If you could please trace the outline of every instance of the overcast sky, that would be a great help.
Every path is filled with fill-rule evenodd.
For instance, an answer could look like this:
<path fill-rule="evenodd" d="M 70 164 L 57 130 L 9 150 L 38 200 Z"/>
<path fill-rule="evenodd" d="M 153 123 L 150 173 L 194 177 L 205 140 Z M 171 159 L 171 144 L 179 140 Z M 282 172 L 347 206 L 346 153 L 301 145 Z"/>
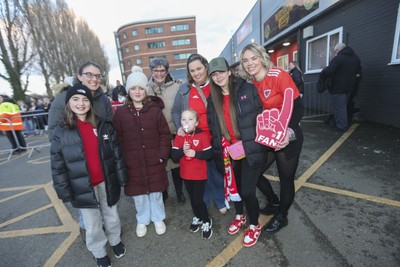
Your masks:
<path fill-rule="evenodd" d="M 209 60 L 218 56 L 228 42 L 231 36 L 238 28 L 256 2 L 256 0 L 199 0 L 195 1 L 181 0 L 153 0 L 147 1 L 135 0 L 115 0 L 111 1 L 107 0 L 100 1 L 96 0 L 65 0 L 70 8 L 74 10 L 76 16 L 85 19 L 90 27 L 97 35 L 108 56 L 111 67 L 110 74 L 110 83 L 115 83 L 115 79 L 121 79 L 114 37 L 114 32 L 118 30 L 122 25 L 137 21 L 196 15 L 197 37 L 198 52 L 204 56 Z M 37 77 L 31 80 L 29 89 L 40 94 L 45 94 L 44 80 Z M 0 80 L 0 93 L 12 94 L 9 85 L 4 80 Z"/>

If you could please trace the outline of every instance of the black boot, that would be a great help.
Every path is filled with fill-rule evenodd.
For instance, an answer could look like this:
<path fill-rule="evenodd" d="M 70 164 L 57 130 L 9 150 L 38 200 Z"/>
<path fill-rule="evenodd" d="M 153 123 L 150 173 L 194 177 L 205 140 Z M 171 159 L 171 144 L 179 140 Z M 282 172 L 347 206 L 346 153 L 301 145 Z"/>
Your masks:
<path fill-rule="evenodd" d="M 267 203 L 266 207 L 265 207 L 261 209 L 260 208 L 260 213 L 265 215 L 269 215 L 276 214 L 279 210 L 279 203 L 277 204 L 274 203 L 270 204 L 272 203 Z"/>
<path fill-rule="evenodd" d="M 276 214 L 271 220 L 263 229 L 266 233 L 272 234 L 277 232 L 282 228 L 288 225 L 288 221 L 287 216 L 285 216 L 281 214 Z"/>
<path fill-rule="evenodd" d="M 181 177 L 180 176 L 180 169 L 179 167 L 177 168 L 171 169 L 171 173 L 175 189 L 177 195 L 177 199 L 178 203 L 183 204 L 184 204 L 186 199 L 183 192 L 183 181 Z"/>

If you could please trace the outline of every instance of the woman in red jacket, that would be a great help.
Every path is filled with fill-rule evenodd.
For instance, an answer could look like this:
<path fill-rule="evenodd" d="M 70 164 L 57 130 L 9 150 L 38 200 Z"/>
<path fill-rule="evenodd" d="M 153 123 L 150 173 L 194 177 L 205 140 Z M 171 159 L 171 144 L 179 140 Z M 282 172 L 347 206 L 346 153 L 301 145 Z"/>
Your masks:
<path fill-rule="evenodd" d="M 113 119 L 114 127 L 117 132 L 121 145 L 127 169 L 128 181 L 125 187 L 125 195 L 133 197 L 137 213 L 136 216 L 138 223 L 136 231 L 138 237 L 143 237 L 147 232 L 147 226 L 151 221 L 154 222 L 156 232 L 159 236 L 165 233 L 166 227 L 163 221 L 165 218 L 165 210 L 162 196 L 162 192 L 168 188 L 168 180 L 165 165 L 169 157 L 171 142 L 171 134 L 166 120 L 162 112 L 164 105 L 160 97 L 148 96 L 148 83 L 147 78 L 140 67 L 134 66 L 127 80 L 126 85 L 127 95 L 126 104 L 117 109 Z"/>

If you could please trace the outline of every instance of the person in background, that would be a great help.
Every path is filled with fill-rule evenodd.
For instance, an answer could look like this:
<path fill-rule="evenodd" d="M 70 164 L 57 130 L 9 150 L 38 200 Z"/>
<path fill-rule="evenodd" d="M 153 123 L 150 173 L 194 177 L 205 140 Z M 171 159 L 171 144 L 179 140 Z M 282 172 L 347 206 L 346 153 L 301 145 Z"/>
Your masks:
<path fill-rule="evenodd" d="M 15 101 L 8 97 L 4 95 L 0 95 L 0 131 L 5 131 L 8 139 L 11 144 L 13 152 L 17 153 L 21 153 L 26 151 L 26 143 L 22 132 L 24 128 L 19 107 L 15 102 Z"/>
<path fill-rule="evenodd" d="M 301 70 L 297 61 L 291 61 L 289 64 L 289 72 L 296 86 L 300 93 L 300 96 L 303 97 L 304 91 L 304 81 L 303 74 Z"/>
<path fill-rule="evenodd" d="M 288 125 L 289 130 L 280 144 L 278 149 L 267 148 L 267 159 L 266 170 L 276 161 L 280 183 L 280 201 L 272 191 L 267 195 L 268 201 L 271 206 L 271 210 L 275 215 L 263 229 L 268 233 L 276 233 L 283 227 L 288 226 L 288 211 L 294 199 L 295 191 L 294 180 L 302 148 L 303 140 L 303 135 L 299 124 L 304 113 L 304 109 L 299 92 L 289 74 L 285 71 L 274 66 L 268 54 L 263 46 L 255 43 L 252 43 L 245 46 L 240 54 L 241 66 L 240 75 L 246 79 L 251 79 L 258 91 L 264 109 L 270 109 L 275 108 L 281 111 L 284 93 L 287 88 L 292 88 L 294 92 L 293 101 L 293 109 L 291 118 Z M 262 175 L 259 179 L 265 179 Z"/>
<path fill-rule="evenodd" d="M 29 108 L 27 104 L 26 104 L 24 100 L 18 100 L 17 103 L 20 109 L 23 122 L 24 130 L 23 128 L 23 133 L 24 137 L 30 136 L 34 134 L 34 129 L 33 122 L 31 116 L 29 116 Z"/>
<path fill-rule="evenodd" d="M 164 220 L 166 216 L 165 209 L 162 197 L 162 192 L 168 188 L 168 179 L 166 169 L 166 163 L 170 155 L 171 141 L 171 136 L 168 124 L 162 112 L 164 105 L 161 99 L 155 96 L 149 96 L 148 80 L 141 68 L 137 66 L 132 66 L 132 72 L 128 77 L 126 84 L 127 94 L 126 104 L 116 110 L 113 121 L 114 127 L 117 132 L 120 139 L 128 174 L 128 181 L 125 187 L 125 195 L 132 197 L 136 208 L 136 216 L 137 222 L 136 233 L 138 237 L 142 237 L 146 235 L 147 231 L 147 226 L 153 221 L 156 233 L 160 236 L 166 232 L 166 227 Z"/>
<path fill-rule="evenodd" d="M 169 62 L 165 58 L 161 57 L 157 57 L 151 60 L 150 65 L 151 77 L 149 81 L 149 85 L 150 89 L 149 94 L 154 95 L 160 97 L 163 101 L 165 106 L 162 111 L 166 119 L 173 138 L 175 137 L 176 133 L 176 128 L 173 122 L 172 117 L 172 108 L 179 86 L 174 80 L 169 71 Z M 180 172 L 179 165 L 175 163 L 170 159 L 167 162 L 167 171 L 171 171 L 171 174 L 174 185 L 178 203 L 183 204 L 185 203 L 185 196 L 182 189 L 183 187 L 183 181 L 180 176 Z M 167 190 L 163 192 L 164 199 L 166 199 L 168 195 L 168 191 Z"/>
<path fill-rule="evenodd" d="M 187 191 L 190 197 L 191 204 L 194 215 L 192 222 L 189 228 L 191 232 L 197 232 L 201 226 L 202 232 L 202 236 L 204 239 L 208 239 L 213 235 L 212 224 L 212 220 L 209 216 L 207 207 L 203 199 L 206 181 L 207 179 L 207 160 L 212 158 L 212 154 L 210 141 L 208 135 L 198 128 L 199 120 L 198 114 L 194 110 L 188 109 L 189 110 L 184 110 L 181 116 L 181 124 L 186 130 L 186 135 L 183 137 L 179 135 L 176 135 L 172 149 L 172 157 L 175 162 L 180 162 L 181 167 L 180 170 L 181 171 L 180 175 L 184 180 Z"/>
<path fill-rule="evenodd" d="M 77 84 L 68 89 L 65 100 L 66 105 L 64 120 L 55 129 L 50 148 L 52 177 L 55 189 L 59 198 L 65 202 L 71 202 L 72 206 L 80 210 L 86 231 L 86 246 L 96 260 L 97 266 L 112 266 L 106 251 L 106 243 L 108 242 L 112 248 L 116 258 L 120 258 L 126 254 L 125 246 L 121 241 L 121 224 L 117 209 L 117 203 L 120 197 L 121 187 L 125 185 L 127 178 L 123 159 L 118 139 L 111 122 L 100 120 L 96 115 L 93 108 L 94 99 L 90 90 L 82 84 Z"/>
<path fill-rule="evenodd" d="M 326 75 L 331 78 L 331 83 L 328 89 L 331 96 L 330 102 L 331 104 L 331 111 L 332 115 L 330 123 L 337 131 L 342 132 L 347 131 L 348 125 L 348 101 L 349 95 L 354 91 L 355 87 L 361 76 L 361 62 L 359 58 L 355 53 L 353 49 L 347 46 L 343 43 L 340 43 L 335 46 L 334 50 L 336 54 L 329 63 L 325 71 Z"/>
<path fill-rule="evenodd" d="M 232 179 L 236 181 L 237 190 L 228 192 L 238 192 L 241 199 L 232 199 L 235 207 L 236 215 L 233 221 L 228 228 L 228 233 L 232 235 L 238 233 L 242 226 L 246 223 L 247 217 L 244 211 L 244 204 L 246 205 L 246 209 L 250 223 L 249 227 L 244 233 L 243 246 L 250 247 L 255 245 L 261 232 L 261 228 L 258 220 L 259 216 L 259 203 L 256 194 L 256 190 L 260 174 L 262 175 L 264 166 L 267 159 L 266 147 L 260 144 L 255 142 L 256 134 L 256 127 L 257 115 L 261 113 L 263 109 L 257 90 L 254 86 L 238 76 L 235 76 L 229 68 L 227 61 L 222 57 L 218 57 L 211 60 L 209 65 L 209 69 L 211 89 L 211 97 L 209 98 L 207 112 L 208 120 L 213 137 L 212 141 L 215 161 L 219 171 L 225 175 L 227 169 L 233 169 L 233 176 L 231 171 L 228 171 L 226 175 L 231 174 Z M 245 154 L 245 158 L 235 159 L 229 156 L 229 146 L 238 142 L 242 142 Z M 230 182 L 234 185 L 234 181 Z"/>
<path fill-rule="evenodd" d="M 125 104 L 126 99 L 125 95 L 126 95 L 126 91 L 124 95 L 124 93 L 120 92 L 118 95 L 118 100 L 116 101 L 111 101 L 111 103 L 114 113 L 116 110 L 116 109 Z"/>
<path fill-rule="evenodd" d="M 112 101 L 118 101 L 118 98 L 120 94 L 123 94 L 121 95 L 126 96 L 126 93 L 127 94 L 124 86 L 122 84 L 121 86 L 120 80 L 116 80 L 116 84 L 117 84 L 115 88 L 113 89 L 112 94 Z"/>
<path fill-rule="evenodd" d="M 180 122 L 182 111 L 189 108 L 195 110 L 199 116 L 199 128 L 208 135 L 211 142 L 211 136 L 208 124 L 206 111 L 207 109 L 207 99 L 210 94 L 210 83 L 208 77 L 208 61 L 202 56 L 198 54 L 192 54 L 188 59 L 186 64 L 187 72 L 187 82 L 181 85 L 175 98 L 172 110 L 172 117 L 177 130 L 177 134 L 181 136 L 185 136 L 185 130 L 180 126 Z M 225 204 L 224 189 L 224 181 L 223 176 L 219 173 L 213 160 L 208 160 L 207 164 L 208 174 L 208 179 L 206 183 L 206 187 L 204 197 L 204 201 L 209 209 L 210 206 L 213 199 L 214 204 L 221 214 L 227 214 L 227 208 Z"/>

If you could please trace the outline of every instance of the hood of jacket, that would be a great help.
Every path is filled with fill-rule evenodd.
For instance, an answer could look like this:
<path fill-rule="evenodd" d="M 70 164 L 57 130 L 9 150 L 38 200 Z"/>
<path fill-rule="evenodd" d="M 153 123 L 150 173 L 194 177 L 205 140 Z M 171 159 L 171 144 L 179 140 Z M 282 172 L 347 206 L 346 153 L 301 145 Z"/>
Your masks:
<path fill-rule="evenodd" d="M 346 47 L 344 48 L 340 51 L 339 51 L 338 55 L 353 56 L 355 53 L 353 49 L 349 47 Z"/>

